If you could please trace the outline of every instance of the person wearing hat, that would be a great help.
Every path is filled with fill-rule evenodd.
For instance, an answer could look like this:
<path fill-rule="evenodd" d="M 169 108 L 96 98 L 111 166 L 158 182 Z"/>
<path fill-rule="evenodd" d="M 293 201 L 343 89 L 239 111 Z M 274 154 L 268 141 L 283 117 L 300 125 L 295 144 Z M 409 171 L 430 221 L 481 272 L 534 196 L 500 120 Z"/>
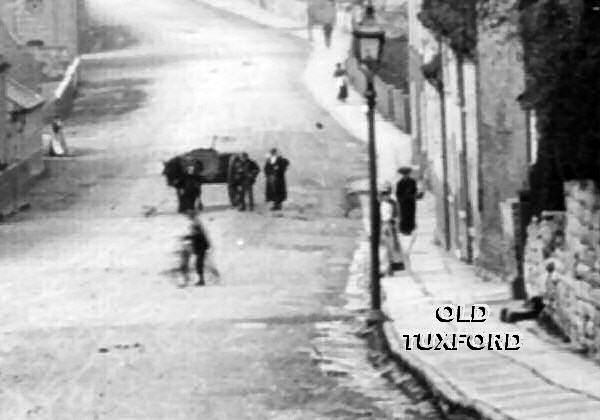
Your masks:
<path fill-rule="evenodd" d="M 381 241 L 386 250 L 388 261 L 388 274 L 392 275 L 394 271 L 404 270 L 403 254 L 400 243 L 397 236 L 398 210 L 397 204 L 392 197 L 392 185 L 387 181 L 381 189 L 379 199 L 380 203 L 381 225 Z"/>
<path fill-rule="evenodd" d="M 289 165 L 289 161 L 279 155 L 277 149 L 272 148 L 268 156 L 264 167 L 264 171 L 266 178 L 266 202 L 273 202 L 272 210 L 281 210 L 282 204 L 287 198 L 287 191 L 285 173 Z"/>
<path fill-rule="evenodd" d="M 396 189 L 396 198 L 400 212 L 400 216 L 399 231 L 404 235 L 411 235 L 416 228 L 416 202 L 418 194 L 417 182 L 411 177 L 412 168 L 404 166 L 397 171 L 401 174 L 401 179 L 397 182 Z"/>

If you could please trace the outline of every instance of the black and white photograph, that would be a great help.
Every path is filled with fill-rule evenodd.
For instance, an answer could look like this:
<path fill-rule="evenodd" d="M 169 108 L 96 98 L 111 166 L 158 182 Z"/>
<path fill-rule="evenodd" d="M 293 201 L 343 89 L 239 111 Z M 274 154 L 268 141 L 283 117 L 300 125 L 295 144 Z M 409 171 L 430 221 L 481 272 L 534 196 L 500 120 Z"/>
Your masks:
<path fill-rule="evenodd" d="M 0 157 L 0 420 L 600 420 L 600 0 L 0 0 Z"/>

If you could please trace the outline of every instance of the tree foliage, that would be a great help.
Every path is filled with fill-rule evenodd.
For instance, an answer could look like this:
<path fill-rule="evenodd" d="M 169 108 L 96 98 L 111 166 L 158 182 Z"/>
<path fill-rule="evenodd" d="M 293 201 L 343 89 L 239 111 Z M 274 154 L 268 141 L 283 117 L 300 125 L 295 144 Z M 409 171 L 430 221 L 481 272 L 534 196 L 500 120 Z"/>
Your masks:
<path fill-rule="evenodd" d="M 474 58 L 477 44 L 477 6 L 478 0 L 424 0 L 419 14 L 419 18 L 424 26 L 434 33 L 447 39 L 450 45 L 457 53 L 466 57 Z"/>
<path fill-rule="evenodd" d="M 527 87 L 522 99 L 525 106 L 535 110 L 538 120 L 539 143 L 537 161 L 532 170 L 531 185 L 534 192 L 534 207 L 537 211 L 563 209 L 562 183 L 569 180 L 586 179 L 600 180 L 600 76 L 600 14 L 584 6 L 592 2 L 562 2 L 558 0 L 543 0 L 523 10 L 521 18 L 521 31 L 524 47 L 527 78 Z"/>
<path fill-rule="evenodd" d="M 537 129 L 539 136 L 537 161 L 532 170 L 530 182 L 533 193 L 534 207 L 537 211 L 563 209 L 562 185 L 564 181 L 579 179 L 592 179 L 600 184 L 600 0 L 514 0 L 510 4 L 503 0 L 424 0 L 419 18 L 425 26 L 436 35 L 446 40 L 452 49 L 460 56 L 476 60 L 477 54 L 477 30 L 490 30 L 505 24 L 515 26 L 522 42 L 526 77 L 526 90 L 519 98 L 524 108 L 534 110 L 537 116 Z M 435 82 L 434 67 L 432 63 L 424 72 L 430 67 L 429 78 Z M 516 11 L 517 23 L 512 19 Z"/>

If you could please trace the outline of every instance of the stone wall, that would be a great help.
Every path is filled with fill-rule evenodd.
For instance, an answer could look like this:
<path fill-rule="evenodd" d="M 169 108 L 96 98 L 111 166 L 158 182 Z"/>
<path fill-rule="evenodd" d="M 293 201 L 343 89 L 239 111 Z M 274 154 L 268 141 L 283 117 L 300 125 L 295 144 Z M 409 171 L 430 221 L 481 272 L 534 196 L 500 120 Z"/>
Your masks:
<path fill-rule="evenodd" d="M 480 253 L 476 263 L 485 269 L 506 277 L 510 275 L 504 271 L 514 257 L 506 253 L 507 245 L 504 238 L 500 203 L 515 197 L 526 181 L 529 162 L 527 160 L 527 124 L 526 115 L 517 100 L 525 86 L 525 73 L 520 40 L 518 36 L 518 13 L 510 10 L 515 1 L 493 0 L 497 4 L 493 9 L 499 14 L 509 18 L 497 25 L 494 14 L 479 23 L 477 52 L 479 124 L 477 128 L 479 141 L 479 158 L 481 175 L 480 192 L 480 201 L 481 233 L 478 246 Z"/>
<path fill-rule="evenodd" d="M 73 0 L 4 0 L 0 3 L 2 19 L 19 44 L 24 45 L 31 41 L 41 41 L 47 46 L 55 47 L 59 46 L 65 47 L 72 58 L 78 53 L 78 8 L 80 2 Z"/>
<path fill-rule="evenodd" d="M 36 177 L 40 176 L 44 171 L 44 165 L 41 149 L 29 157 L 12 165 L 0 172 L 0 220 L 6 216 L 16 212 L 27 204 L 26 194 Z"/>
<path fill-rule="evenodd" d="M 566 212 L 544 213 L 540 220 L 534 219 L 528 229 L 528 238 L 525 257 L 525 282 L 529 297 L 541 296 L 546 306 L 545 311 L 557 325 L 575 344 L 600 358 L 600 193 L 596 185 L 590 181 L 574 181 L 565 184 L 565 192 Z"/>
<path fill-rule="evenodd" d="M 19 82 L 30 88 L 35 89 L 41 80 L 41 64 L 37 62 L 33 54 L 29 51 L 27 47 L 22 46 L 17 43 L 6 26 L 0 21 L 0 49 L 6 61 L 10 64 L 9 75 Z"/>
<path fill-rule="evenodd" d="M 410 130 L 410 110 L 409 97 L 402 89 L 397 89 L 392 85 L 385 82 L 379 77 L 375 76 L 374 83 L 377 97 L 376 102 L 377 109 L 384 118 L 392 122 L 403 131 L 408 133 Z M 348 72 L 350 82 L 357 92 L 361 93 L 366 91 L 366 78 L 359 66 L 357 60 L 350 56 L 346 61 L 345 66 Z"/>
<path fill-rule="evenodd" d="M 51 118 L 54 115 L 59 115 L 61 118 L 66 119 L 72 110 L 73 104 L 76 97 L 78 85 L 79 84 L 81 67 L 79 57 L 70 64 L 65 73 L 60 84 L 55 89 L 52 101 L 47 104 L 46 115 Z"/>

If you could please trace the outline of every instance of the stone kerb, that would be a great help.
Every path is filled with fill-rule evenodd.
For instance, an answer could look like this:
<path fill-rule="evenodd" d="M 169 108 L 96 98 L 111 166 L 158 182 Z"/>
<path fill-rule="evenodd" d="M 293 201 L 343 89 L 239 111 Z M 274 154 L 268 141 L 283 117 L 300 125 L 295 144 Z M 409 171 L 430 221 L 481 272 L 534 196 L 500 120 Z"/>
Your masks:
<path fill-rule="evenodd" d="M 529 296 L 542 296 L 546 305 L 545 311 L 570 339 L 574 344 L 596 356 L 600 361 L 600 193 L 593 181 L 574 181 L 565 184 L 565 195 L 566 211 L 543 214 L 541 220 L 534 220 L 529 227 L 525 259 L 525 280 Z"/>

